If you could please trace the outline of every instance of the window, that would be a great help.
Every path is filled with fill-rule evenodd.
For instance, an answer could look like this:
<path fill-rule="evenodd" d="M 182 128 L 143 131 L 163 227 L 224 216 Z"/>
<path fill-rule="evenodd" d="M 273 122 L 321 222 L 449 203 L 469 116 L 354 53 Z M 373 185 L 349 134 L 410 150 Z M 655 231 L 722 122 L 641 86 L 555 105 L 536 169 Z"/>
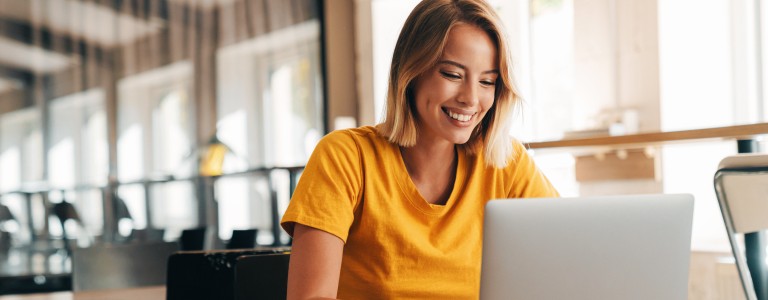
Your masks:
<path fill-rule="evenodd" d="M 102 193 L 99 187 L 105 186 L 108 172 L 108 155 L 106 131 L 106 119 L 104 109 L 104 92 L 98 88 L 58 98 L 52 100 L 49 109 L 49 134 L 50 148 L 47 153 L 49 162 L 48 167 L 48 182 L 51 187 L 68 190 L 63 193 L 54 193 L 56 197 L 51 197 L 51 202 L 67 201 L 73 203 L 78 211 L 89 235 L 100 234 L 103 226 Z M 58 223 L 52 222 L 52 227 Z"/>
<path fill-rule="evenodd" d="M 192 68 L 189 62 L 183 61 L 121 79 L 118 83 L 118 143 L 117 147 L 118 178 L 120 182 L 128 182 L 140 180 L 173 176 L 177 178 L 187 178 L 196 174 L 196 167 L 193 106 L 189 97 L 191 88 Z M 149 226 L 166 229 L 170 237 L 178 236 L 182 229 L 196 227 L 199 221 L 198 208 L 194 183 L 187 181 L 147 185 L 139 184 L 130 184 L 119 187 L 118 195 L 126 204 L 133 218 L 133 227 L 139 229 Z M 152 198 L 151 204 L 146 202 Z"/>
<path fill-rule="evenodd" d="M 537 139 L 552 140 L 573 130 L 594 129 L 607 129 L 613 124 L 622 125 L 625 133 L 640 131 L 674 131 L 760 122 L 765 119 L 764 100 L 760 99 L 761 91 L 761 37 L 757 34 L 759 26 L 756 2 L 710 1 L 692 1 L 627 2 L 623 1 L 587 2 L 564 0 L 531 0 L 530 36 L 533 115 Z M 564 195 L 629 191 L 677 193 L 692 193 L 697 198 L 693 237 L 693 248 L 727 251 L 729 247 L 712 185 L 712 179 L 719 160 L 736 152 L 735 141 L 666 145 L 657 150 L 662 174 L 660 182 L 622 181 L 589 184 L 577 183 L 563 175 L 573 162 L 558 154 L 537 155 L 537 159 L 550 177 L 555 173 L 556 184 Z"/>
<path fill-rule="evenodd" d="M 4 194 L 13 191 L 17 191 L 26 186 L 31 186 L 41 181 L 43 173 L 41 157 L 43 157 L 43 147 L 40 120 L 40 115 L 32 107 L 0 115 L 0 192 L 4 193 L 1 204 L 7 205 L 20 225 L 16 236 L 21 238 L 23 242 L 28 242 L 31 228 L 25 226 L 29 221 L 27 211 L 27 199 L 21 194 Z M 39 214 L 42 210 L 42 206 L 35 206 L 36 210 Z"/>
<path fill-rule="evenodd" d="M 317 19 L 304 22 L 221 48 L 217 56 L 217 78 L 219 83 L 217 137 L 233 150 L 225 160 L 224 173 L 242 171 L 250 168 L 280 166 L 300 166 L 305 164 L 319 139 L 324 135 L 322 75 L 320 60 L 320 25 Z M 260 228 L 259 243 L 270 243 L 275 239 L 271 234 L 272 225 L 270 189 L 287 190 L 288 178 L 270 173 L 269 178 L 265 176 L 252 176 L 248 178 L 232 178 L 224 177 L 217 180 L 216 187 L 220 219 L 219 236 L 226 239 L 234 229 Z M 282 212 L 288 200 L 288 193 L 277 193 Z"/>

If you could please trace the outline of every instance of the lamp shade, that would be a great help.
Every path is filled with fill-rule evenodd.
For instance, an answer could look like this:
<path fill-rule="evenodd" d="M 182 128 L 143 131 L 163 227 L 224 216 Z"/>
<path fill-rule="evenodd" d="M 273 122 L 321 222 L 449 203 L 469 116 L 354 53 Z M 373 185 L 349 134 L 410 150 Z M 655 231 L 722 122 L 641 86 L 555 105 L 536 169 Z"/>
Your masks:
<path fill-rule="evenodd" d="M 228 147 L 222 143 L 216 142 L 217 143 L 212 143 L 207 146 L 202 154 L 199 170 L 200 175 L 207 176 L 218 176 L 223 174 L 223 167 L 224 159 L 228 151 Z"/>

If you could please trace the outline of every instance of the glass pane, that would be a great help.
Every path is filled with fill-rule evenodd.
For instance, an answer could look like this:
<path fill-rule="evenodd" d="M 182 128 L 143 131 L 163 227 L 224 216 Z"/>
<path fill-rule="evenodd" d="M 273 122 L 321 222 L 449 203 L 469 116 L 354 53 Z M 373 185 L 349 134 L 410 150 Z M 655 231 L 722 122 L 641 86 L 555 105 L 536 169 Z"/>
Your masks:
<path fill-rule="evenodd" d="M 187 90 L 182 86 L 178 86 L 165 93 L 163 93 L 153 111 L 152 129 L 153 139 L 153 170 L 159 174 L 177 174 L 178 169 L 182 164 L 186 157 L 190 155 L 193 146 L 191 142 L 190 134 L 192 125 L 188 117 L 190 107 Z"/>
<path fill-rule="evenodd" d="M 313 79 L 310 67 L 310 61 L 308 57 L 301 57 L 284 62 L 274 67 L 274 71 L 269 74 L 269 88 L 265 95 L 265 117 L 267 133 L 267 159 L 268 165 L 288 166 L 301 165 L 305 163 L 322 134 L 320 112 L 316 99 L 320 95 L 313 95 Z"/>
<path fill-rule="evenodd" d="M 76 200 L 75 204 L 85 226 L 87 233 L 92 236 L 97 236 L 102 234 L 104 225 L 103 192 L 99 189 L 87 189 L 87 190 L 76 191 Z"/>
<path fill-rule="evenodd" d="M 574 30 L 573 25 L 573 4 L 571 0 L 535 0 L 531 2 L 530 33 L 530 41 L 532 72 L 531 71 L 533 89 L 530 103 L 533 105 L 532 115 L 523 117 L 532 119 L 534 123 L 534 138 L 540 140 L 547 140 L 560 138 L 564 132 L 573 129 L 572 110 L 574 72 L 573 41 Z"/>
<path fill-rule="evenodd" d="M 183 229 L 194 228 L 200 225 L 198 218 L 198 204 L 203 202 L 196 198 L 195 190 L 195 186 L 192 182 L 182 181 L 159 184 L 153 184 L 150 189 L 151 193 L 150 203 L 152 214 L 152 221 L 155 228 L 165 228 L 169 238 L 177 238 Z"/>
<path fill-rule="evenodd" d="M 107 136 L 107 126 L 106 113 L 102 108 L 92 112 L 86 111 L 86 118 L 82 128 L 82 169 L 82 183 L 100 186 L 106 186 L 109 169 L 109 160 Z"/>
<path fill-rule="evenodd" d="M 744 45 L 739 45 L 739 36 L 745 37 L 736 20 L 732 20 L 732 1 L 725 0 L 703 1 L 659 1 L 659 62 L 661 130 L 668 131 L 693 129 L 732 125 L 739 119 L 743 119 L 735 108 L 748 99 L 747 77 L 749 72 L 745 69 L 739 70 L 738 64 L 748 64 L 747 60 L 742 62 L 735 58 L 748 56 Z M 696 113 L 690 113 L 692 107 L 696 107 Z M 690 8 L 696 7 L 694 14 Z"/>
<path fill-rule="evenodd" d="M 142 229 L 147 227 L 147 217 L 146 212 L 147 202 L 144 185 L 139 184 L 128 184 L 124 185 L 121 185 L 118 190 L 118 197 L 125 203 L 132 218 L 133 224 L 131 224 L 133 229 Z"/>
<path fill-rule="evenodd" d="M 25 183 L 38 182 L 42 179 L 42 139 L 39 114 L 33 109 L 25 109 L 0 115 L 0 191 L 19 190 Z"/>
<path fill-rule="evenodd" d="M 259 229 L 259 239 L 256 241 L 261 244 L 271 244 L 273 240 L 271 230 L 272 226 L 271 219 L 270 188 L 269 190 L 268 179 L 265 175 L 253 174 L 253 176 L 228 178 L 222 178 L 216 181 L 216 197 L 219 204 L 219 236 L 223 239 L 227 239 L 232 235 L 232 230 L 239 229 Z"/>
<path fill-rule="evenodd" d="M 218 110 L 217 135 L 220 140 L 229 146 L 242 163 L 229 164 L 228 171 L 241 170 L 245 162 L 252 167 L 283 165 L 303 165 L 319 139 L 324 134 L 320 53 L 320 28 L 317 20 L 310 20 L 305 22 L 221 48 L 217 54 L 218 78 L 217 100 Z"/>
<path fill-rule="evenodd" d="M 55 187 L 72 187 L 76 185 L 93 184 L 105 184 L 108 171 L 108 151 L 106 137 L 106 116 L 104 110 L 104 93 L 99 88 L 54 99 L 51 103 L 49 111 L 49 139 L 51 143 L 51 147 L 48 152 L 49 183 Z"/>
<path fill-rule="evenodd" d="M 118 83 L 118 142 L 117 149 L 118 177 L 120 181 L 133 181 L 149 177 L 173 175 L 182 177 L 190 175 L 196 162 L 190 155 L 194 141 L 193 110 L 190 98 L 191 78 L 193 73 L 191 63 L 182 61 L 123 78 Z"/>
<path fill-rule="evenodd" d="M 1 230 L 11 233 L 12 237 L 12 245 L 17 245 L 29 242 L 31 239 L 31 230 L 29 226 L 29 218 L 27 214 L 27 199 L 21 194 L 7 194 L 0 197 L 0 203 L 8 207 L 12 215 L 12 219 L 0 220 L 0 230 Z"/>
<path fill-rule="evenodd" d="M 13 146 L 0 150 L 0 175 L 0 191 L 9 191 L 19 189 L 21 182 L 21 154 L 19 146 Z"/>

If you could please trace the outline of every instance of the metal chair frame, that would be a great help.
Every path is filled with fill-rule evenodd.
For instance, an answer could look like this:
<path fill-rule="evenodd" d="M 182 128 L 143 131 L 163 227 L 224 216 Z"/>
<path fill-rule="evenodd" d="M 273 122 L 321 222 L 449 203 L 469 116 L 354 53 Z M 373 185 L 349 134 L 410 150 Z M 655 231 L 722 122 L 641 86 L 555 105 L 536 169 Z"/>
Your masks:
<path fill-rule="evenodd" d="M 714 180 L 714 186 L 727 232 L 728 238 L 732 248 L 739 274 L 746 297 L 750 300 L 758 300 L 755 286 L 752 277 L 752 273 L 749 269 L 745 254 L 737 240 L 737 234 L 741 234 L 736 231 L 729 201 L 724 189 L 723 182 L 724 178 L 729 175 L 745 175 L 768 174 L 768 166 L 749 166 L 745 167 L 729 167 L 720 169 L 715 173 Z M 745 231 L 745 235 L 750 233 Z"/>

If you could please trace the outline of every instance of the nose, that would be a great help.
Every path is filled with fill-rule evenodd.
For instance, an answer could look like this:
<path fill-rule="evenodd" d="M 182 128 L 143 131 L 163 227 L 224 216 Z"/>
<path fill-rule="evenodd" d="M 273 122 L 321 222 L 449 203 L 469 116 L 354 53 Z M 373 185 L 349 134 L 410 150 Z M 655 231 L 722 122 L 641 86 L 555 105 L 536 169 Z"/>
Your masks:
<path fill-rule="evenodd" d="M 469 107 L 476 106 L 479 101 L 478 94 L 478 88 L 477 84 L 471 81 L 467 81 L 462 84 L 457 98 L 459 102 L 464 104 Z"/>

